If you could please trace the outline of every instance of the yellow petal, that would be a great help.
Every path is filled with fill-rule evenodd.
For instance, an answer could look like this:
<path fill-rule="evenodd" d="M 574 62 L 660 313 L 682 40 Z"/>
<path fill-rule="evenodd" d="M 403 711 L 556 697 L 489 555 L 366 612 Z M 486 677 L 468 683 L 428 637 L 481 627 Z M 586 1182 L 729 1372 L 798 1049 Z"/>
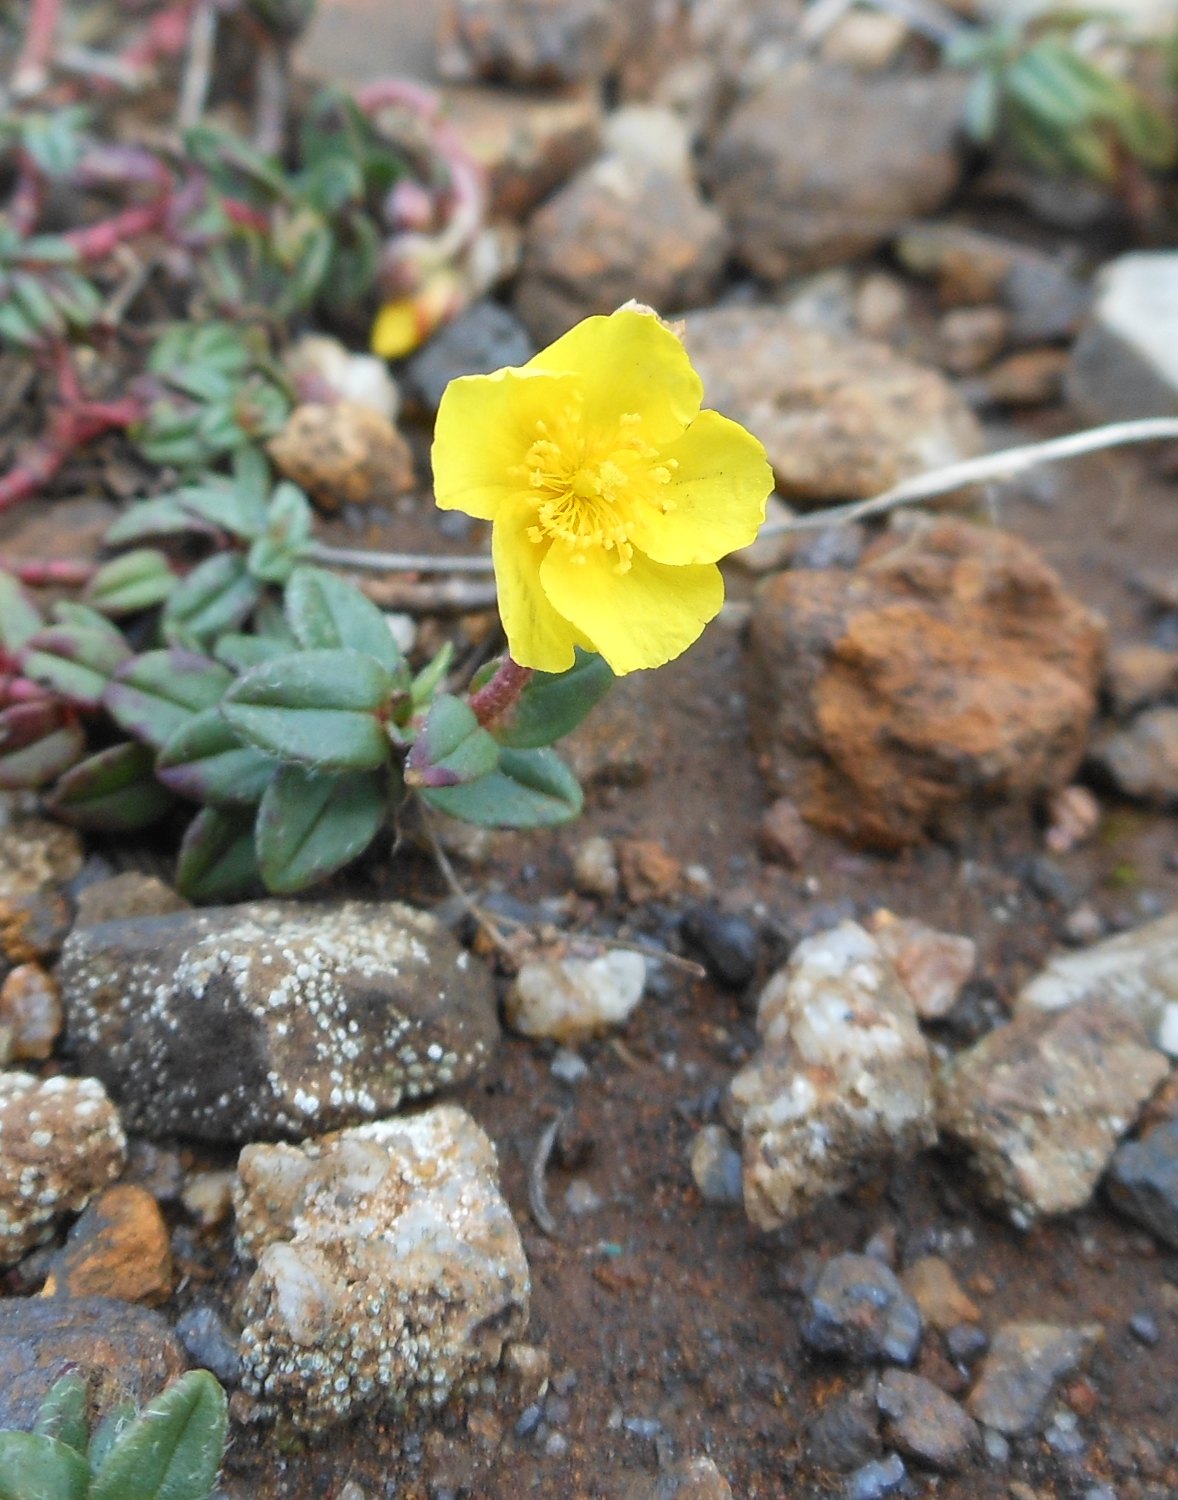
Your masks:
<path fill-rule="evenodd" d="M 493 519 L 501 505 L 527 487 L 526 480 L 518 472 L 536 435 L 534 426 L 567 403 L 576 378 L 523 369 L 506 368 L 492 374 L 461 377 L 451 381 L 444 391 L 437 415 L 431 456 L 436 502 L 441 509 L 456 509 L 480 519 Z"/>
<path fill-rule="evenodd" d="M 385 304 L 380 308 L 374 323 L 370 340 L 371 349 L 374 354 L 385 359 L 397 359 L 409 354 L 421 344 L 425 335 L 420 322 L 416 304 L 412 298 L 403 298 Z"/>
<path fill-rule="evenodd" d="M 599 549 L 575 550 L 555 543 L 540 566 L 540 577 L 549 601 L 606 660 L 616 675 L 658 666 L 677 657 L 700 636 L 705 625 L 719 612 L 723 602 L 723 580 L 715 565 L 668 567 L 634 551 L 630 568 L 622 575 L 615 571 L 617 554 Z"/>
<path fill-rule="evenodd" d="M 492 555 L 496 579 L 499 608 L 511 655 L 519 665 L 549 672 L 563 672 L 574 664 L 574 645 L 580 638 L 572 625 L 552 606 L 541 583 L 540 570 L 546 547 L 533 541 L 527 533 L 535 518 L 534 506 L 518 499 L 511 500 L 498 511 L 492 531 Z"/>
<path fill-rule="evenodd" d="M 584 396 L 583 418 L 587 429 L 614 430 L 622 416 L 636 414 L 643 418 L 638 433 L 654 445 L 673 441 L 699 411 L 703 387 L 680 340 L 652 315 L 624 309 L 607 316 L 593 316 L 585 319 L 526 364 L 525 370 L 577 373 Z"/>
<path fill-rule="evenodd" d="M 653 505 L 635 507 L 634 519 L 628 524 L 629 538 L 655 561 L 674 565 L 711 563 L 752 542 L 765 517 L 766 503 L 775 481 L 762 444 L 739 424 L 711 410 L 701 412 L 677 441 L 660 449 L 658 462 L 671 468 L 672 479 L 655 490 L 657 500 L 670 502 L 671 509 L 661 514 Z"/>

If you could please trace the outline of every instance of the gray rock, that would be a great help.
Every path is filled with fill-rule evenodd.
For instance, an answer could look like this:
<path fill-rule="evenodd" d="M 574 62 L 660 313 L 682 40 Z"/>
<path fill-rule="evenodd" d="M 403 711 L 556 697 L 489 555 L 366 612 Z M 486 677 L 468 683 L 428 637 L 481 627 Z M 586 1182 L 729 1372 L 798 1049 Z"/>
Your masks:
<path fill-rule="evenodd" d="M 490 977 L 431 917 L 397 904 L 347 903 L 338 906 L 262 902 L 76 928 L 68 940 L 58 974 L 68 1015 L 68 1046 L 110 1086 L 130 1126 L 148 1135 L 177 1133 L 225 1141 L 296 1135 L 389 1114 L 404 1098 L 415 1099 L 476 1073 L 492 1052 L 498 1033 Z"/>
<path fill-rule="evenodd" d="M 956 1472 L 965 1466 L 981 1440 L 977 1424 L 956 1402 L 930 1380 L 905 1371 L 892 1369 L 882 1373 L 877 1390 L 878 1407 L 885 1417 L 884 1440 L 888 1445 L 940 1472 Z"/>
<path fill-rule="evenodd" d="M 845 1491 L 846 1500 L 879 1500 L 902 1489 L 908 1479 L 903 1461 L 898 1454 L 890 1454 L 886 1458 L 873 1461 L 865 1465 L 849 1478 Z"/>
<path fill-rule="evenodd" d="M 685 319 L 684 342 L 705 384 L 706 404 L 741 422 L 764 443 L 779 489 L 785 496 L 813 502 L 852 499 L 872 495 L 902 480 L 980 453 L 985 445 L 980 426 L 948 380 L 937 371 L 898 356 L 883 344 L 800 326 L 786 311 L 759 306 L 730 306 L 697 311 Z"/>
<path fill-rule="evenodd" d="M 68 1364 L 76 1366 L 92 1381 L 92 1408 L 97 1418 L 129 1398 L 138 1406 L 147 1402 L 188 1367 L 184 1352 L 160 1314 L 121 1300 L 90 1296 L 86 1298 L 0 1298 L 0 1430 L 31 1428 L 42 1400 Z"/>
<path fill-rule="evenodd" d="M 1178 413 L 1178 251 L 1134 252 L 1105 265 L 1097 280 L 1097 296 L 1092 318 L 1074 345 L 1065 389 L 1071 402 L 1093 421 L 1112 421 Z"/>
<path fill-rule="evenodd" d="M 690 1166 L 693 1179 L 704 1201 L 720 1203 L 739 1203 L 742 1198 L 742 1161 L 740 1152 L 734 1148 L 728 1131 L 721 1125 L 707 1125 L 702 1128 L 693 1140 L 690 1153 Z"/>
<path fill-rule="evenodd" d="M 632 298 L 661 310 L 683 309 L 707 304 L 717 288 L 727 253 L 727 233 L 719 213 L 702 199 L 692 178 L 630 157 L 609 154 L 584 169 L 554 195 L 531 217 L 525 235 L 522 266 L 516 288 L 515 308 L 532 335 L 544 345 L 590 314 L 607 314 Z"/>
<path fill-rule="evenodd" d="M 66 1214 L 77 1213 L 104 1187 L 117 1178 L 125 1162 L 126 1142 L 118 1115 L 100 1083 L 92 1078 L 72 1078 L 61 1075 L 42 1080 L 21 1071 L 0 1072 L 0 1268 L 15 1263 L 26 1251 L 51 1236 L 55 1223 Z"/>
<path fill-rule="evenodd" d="M 191 904 L 158 878 L 129 870 L 113 877 L 90 882 L 78 893 L 74 926 L 85 927 L 117 919 L 161 916 L 189 909 Z"/>
<path fill-rule="evenodd" d="M 948 75 L 865 77 L 835 69 L 795 68 L 782 71 L 732 113 L 704 161 L 704 179 L 732 226 L 737 257 L 755 274 L 775 282 L 807 270 L 844 263 L 870 252 L 912 219 L 936 209 L 954 189 L 962 167 L 957 149 L 963 99 L 962 80 Z"/>
<path fill-rule="evenodd" d="M 711 1458 L 695 1457 L 682 1460 L 671 1465 L 655 1477 L 644 1476 L 632 1482 L 625 1492 L 625 1500 L 732 1500 L 732 1489 Z"/>
<path fill-rule="evenodd" d="M 488 374 L 506 366 L 524 365 L 536 351 L 535 345 L 520 321 L 511 311 L 488 299 L 483 299 L 437 331 L 406 364 L 404 380 L 428 409 L 436 411 L 446 386 L 455 378 L 475 374 Z"/>
<path fill-rule="evenodd" d="M 923 1332 L 919 1311 L 891 1270 L 872 1257 L 847 1253 L 835 1257 L 824 1267 L 807 1301 L 800 1327 L 802 1340 L 819 1353 L 837 1354 L 857 1362 L 908 1364 L 915 1358 Z"/>
<path fill-rule="evenodd" d="M 806 1457 L 819 1469 L 844 1472 L 860 1468 L 882 1454 L 879 1412 L 876 1401 L 876 1383 L 873 1379 L 866 1384 L 829 1400 L 809 1425 L 806 1436 Z"/>
<path fill-rule="evenodd" d="M 242 1364 L 235 1337 L 230 1333 L 217 1309 L 206 1303 L 199 1303 L 186 1308 L 177 1320 L 175 1332 L 185 1348 L 193 1366 L 210 1370 L 223 1385 L 234 1386 L 241 1382 Z"/>
<path fill-rule="evenodd" d="M 947 1065 L 939 1085 L 938 1124 L 944 1134 L 966 1146 L 985 1196 L 1005 1209 L 1013 1222 L 1023 1228 L 1041 1216 L 1067 1212 L 1086 1205 L 1121 1136 L 1129 1130 L 1147 1099 L 1169 1070 L 1167 1059 L 1149 1046 L 1142 1025 L 1113 1002 L 1086 1000 L 1058 1014 L 1023 1012 Z"/>
<path fill-rule="evenodd" d="M 512 1029 L 527 1036 L 550 1038 L 569 1046 L 623 1024 L 639 1004 L 646 982 L 646 962 L 641 954 L 625 949 L 614 949 L 593 958 L 570 957 L 528 961 L 521 966 L 505 999 L 505 1018 Z"/>
<path fill-rule="evenodd" d="M 1169 1247 L 1178 1250 L 1178 1120 L 1169 1120 L 1157 1126 L 1144 1139 L 1122 1145 L 1114 1155 L 1106 1183 L 1109 1197 L 1123 1212 L 1144 1225 Z"/>
<path fill-rule="evenodd" d="M 497 1366 L 505 1341 L 520 1338 L 527 1324 L 531 1282 L 518 1231 L 498 1188 L 495 1147 L 464 1110 L 444 1104 L 403 1120 L 379 1121 L 296 1146 L 247 1146 L 241 1154 L 236 1202 L 239 1252 L 258 1262 L 241 1301 L 243 1384 L 269 1411 L 310 1432 L 363 1415 L 445 1403 L 457 1383 Z"/>
<path fill-rule="evenodd" d="M 981 1366 L 979 1378 L 966 1403 L 969 1413 L 986 1427 L 1012 1438 L 1040 1428 L 1046 1407 L 1060 1382 L 1083 1367 L 1103 1334 L 1101 1326 L 1067 1327 L 1044 1323 L 1012 1323 L 1001 1325 Z"/>
<path fill-rule="evenodd" d="M 1128 796 L 1163 809 L 1178 806 L 1178 707 L 1160 705 L 1144 709 L 1126 727 L 1111 734 L 1096 747 L 1095 759 L 1108 773 L 1119 790 Z"/>
<path fill-rule="evenodd" d="M 919 1031 L 912 1005 L 874 939 L 855 923 L 847 922 L 800 943 L 789 964 L 772 978 L 759 999 L 757 1025 L 764 1045 L 753 1061 L 731 1081 L 728 1104 L 743 1137 L 745 1208 L 758 1228 L 774 1228 L 802 1214 L 821 1200 L 882 1171 L 888 1164 L 933 1143 L 932 1078 L 927 1046 Z"/>

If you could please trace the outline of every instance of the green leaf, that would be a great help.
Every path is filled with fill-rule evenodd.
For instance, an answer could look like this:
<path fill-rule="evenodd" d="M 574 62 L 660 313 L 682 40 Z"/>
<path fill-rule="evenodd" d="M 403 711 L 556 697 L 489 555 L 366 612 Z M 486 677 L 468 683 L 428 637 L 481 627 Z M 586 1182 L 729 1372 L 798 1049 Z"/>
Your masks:
<path fill-rule="evenodd" d="M 286 588 L 284 599 L 286 617 L 299 644 L 309 649 L 351 648 L 372 656 L 392 673 L 400 666 L 402 658 L 384 615 L 359 589 L 322 569 L 304 566 L 293 571 Z"/>
<path fill-rule="evenodd" d="M 35 1422 L 34 1431 L 62 1443 L 83 1456 L 86 1452 L 90 1435 L 89 1412 L 90 1390 L 87 1380 L 76 1370 L 72 1370 L 55 1382 L 42 1402 Z"/>
<path fill-rule="evenodd" d="M 46 805 L 57 818 L 80 827 L 121 832 L 150 826 L 172 807 L 172 796 L 155 778 L 152 752 L 143 745 L 122 743 L 99 752 L 82 761 L 61 777 L 46 800 Z"/>
<path fill-rule="evenodd" d="M 227 1422 L 227 1397 L 216 1379 L 207 1371 L 195 1370 L 175 1381 L 141 1413 L 119 1438 L 91 1483 L 89 1500 L 206 1500 L 214 1485 L 224 1451 Z"/>
<path fill-rule="evenodd" d="M 495 769 L 499 759 L 499 747 L 488 731 L 482 727 L 468 703 L 451 695 L 441 694 L 434 698 L 407 758 L 405 777 L 407 786 L 437 788 L 455 786 L 476 781 Z"/>
<path fill-rule="evenodd" d="M 255 854 L 252 813 L 214 808 L 204 808 L 186 830 L 179 852 L 176 880 L 178 890 L 188 898 L 198 902 L 218 901 L 236 897 L 255 888 L 261 882 Z"/>
<path fill-rule="evenodd" d="M 290 643 L 263 636 L 257 636 L 241 633 L 229 633 L 218 640 L 214 648 L 214 656 L 235 674 L 241 674 L 255 666 L 290 652 Z"/>
<path fill-rule="evenodd" d="M 8 573 L 0 571 L 0 647 L 9 652 L 15 652 L 43 627 L 44 621 L 42 615 L 25 592 L 18 580 Z"/>
<path fill-rule="evenodd" d="M 266 532 L 251 546 L 247 561 L 251 573 L 264 581 L 283 584 L 290 575 L 312 534 L 312 511 L 308 500 L 301 490 L 289 482 L 283 482 L 276 489 L 267 511 Z"/>
<path fill-rule="evenodd" d="M 256 827 L 256 848 L 262 875 L 268 889 L 277 894 L 292 894 L 318 882 L 359 856 L 378 833 L 388 812 L 387 779 L 383 770 L 337 776 L 325 775 L 285 765 L 264 793 Z"/>
<path fill-rule="evenodd" d="M 194 529 L 191 515 L 177 499 L 171 496 L 160 497 L 136 502 L 108 528 L 104 538 L 105 545 L 112 548 L 151 538 L 185 533 Z M 212 528 L 200 528 L 207 531 Z"/>
<path fill-rule="evenodd" d="M 124 554 L 99 568 L 88 584 L 83 596 L 86 602 L 104 614 L 115 617 L 138 612 L 158 605 L 166 600 L 178 581 L 164 553 L 154 549 L 137 549 Z"/>
<path fill-rule="evenodd" d="M 454 652 L 452 643 L 447 641 L 430 661 L 417 675 L 413 680 L 410 687 L 410 699 L 414 708 L 419 708 L 431 702 L 437 690 L 444 680 L 452 662 Z"/>
<path fill-rule="evenodd" d="M 602 657 L 577 649 L 575 665 L 561 675 L 535 671 L 510 713 L 495 720 L 489 731 L 501 744 L 520 749 L 535 748 L 551 744 L 576 728 L 613 685 L 614 675 Z"/>
<path fill-rule="evenodd" d="M 118 1438 L 132 1422 L 137 1414 L 135 1404 L 128 1398 L 114 1404 L 99 1421 L 90 1440 L 87 1451 L 91 1472 L 97 1472 L 102 1466 Z"/>
<path fill-rule="evenodd" d="M 252 746 L 243 745 L 217 708 L 210 708 L 189 719 L 166 740 L 156 762 L 156 775 L 172 792 L 198 802 L 221 806 L 256 805 L 279 769 L 276 760 Z"/>
<path fill-rule="evenodd" d="M 73 716 L 56 700 L 11 705 L 0 713 L 0 788 L 34 790 L 46 785 L 78 761 L 85 752 L 85 736 Z"/>
<path fill-rule="evenodd" d="M 987 68 L 977 73 L 970 83 L 965 101 L 963 121 L 966 132 L 971 139 L 980 144 L 990 143 L 998 128 L 1000 112 L 1000 84 L 995 70 Z"/>
<path fill-rule="evenodd" d="M 147 652 L 129 661 L 112 679 L 102 702 L 117 724 L 137 739 L 157 750 L 195 715 L 216 705 L 233 679 L 228 668 L 208 657 L 176 648 Z"/>
<path fill-rule="evenodd" d="M 242 738 L 279 759 L 321 770 L 368 770 L 386 763 L 391 748 L 380 716 L 385 712 L 394 687 L 392 676 L 372 657 L 347 649 L 307 651 L 277 658 L 250 670 L 228 690 L 221 708 L 226 719 Z"/>
<path fill-rule="evenodd" d="M 26 677 L 52 689 L 77 706 L 89 709 L 98 708 L 109 679 L 132 654 L 120 635 L 82 625 L 52 625 L 39 631 L 27 641 L 20 654 L 21 670 Z"/>
<path fill-rule="evenodd" d="M 201 564 L 176 586 L 163 611 L 165 633 L 172 629 L 202 644 L 241 625 L 256 605 L 263 589 L 261 583 L 249 574 L 245 559 L 238 553 L 225 552 L 214 555 Z"/>
<path fill-rule="evenodd" d="M 85 1459 L 65 1443 L 39 1433 L 0 1431 L 0 1500 L 87 1500 L 90 1469 Z"/>
<path fill-rule="evenodd" d="M 505 747 L 501 752 L 499 768 L 478 781 L 463 786 L 424 789 L 420 794 L 427 803 L 450 815 L 478 825 L 509 828 L 537 828 L 557 825 L 574 819 L 583 807 L 583 796 L 576 779 L 554 752 L 548 749 L 516 750 Z"/>

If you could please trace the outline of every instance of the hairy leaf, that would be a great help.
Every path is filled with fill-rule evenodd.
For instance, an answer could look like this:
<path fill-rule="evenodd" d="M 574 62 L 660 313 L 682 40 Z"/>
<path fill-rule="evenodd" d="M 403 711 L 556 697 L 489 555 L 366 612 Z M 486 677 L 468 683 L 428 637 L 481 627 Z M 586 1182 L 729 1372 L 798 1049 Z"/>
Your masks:
<path fill-rule="evenodd" d="M 406 762 L 406 785 L 425 787 L 450 787 L 476 781 L 493 770 L 499 761 L 499 748 L 494 738 L 480 724 L 469 704 L 451 695 L 440 694 L 435 698 L 417 735 Z"/>
<path fill-rule="evenodd" d="M 166 1388 L 119 1437 L 91 1484 L 89 1500 L 206 1500 L 215 1482 L 223 1454 L 227 1427 L 227 1402 L 223 1389 L 208 1371 L 194 1369 Z"/>
<path fill-rule="evenodd" d="M 104 706 L 121 728 L 157 750 L 195 715 L 217 704 L 233 679 L 229 669 L 209 657 L 177 648 L 149 652 L 132 659 L 117 673 L 105 692 Z"/>
<path fill-rule="evenodd" d="M 452 816 L 482 826 L 520 828 L 535 828 L 558 825 L 576 817 L 583 807 L 583 797 L 576 779 L 554 752 L 547 749 L 516 750 L 505 747 L 501 750 L 499 768 L 469 785 L 423 790 L 420 795 L 431 805 Z"/>
<path fill-rule="evenodd" d="M 177 889 L 189 899 L 199 902 L 227 900 L 252 890 L 261 882 L 255 852 L 252 813 L 210 807 L 202 810 L 188 827 L 180 846 L 176 877 Z"/>
<path fill-rule="evenodd" d="M 285 612 L 292 631 L 300 644 L 308 649 L 349 647 L 372 656 L 392 673 L 401 663 L 401 655 L 383 614 L 360 590 L 322 569 L 303 565 L 293 572 L 285 590 Z"/>
<path fill-rule="evenodd" d="M 156 761 L 156 773 L 160 781 L 175 793 L 198 802 L 219 806 L 256 805 L 280 768 L 274 759 L 251 745 L 243 745 L 217 708 L 210 708 L 187 720 L 165 742 Z"/>
<path fill-rule="evenodd" d="M 578 648 L 574 666 L 562 674 L 534 673 L 511 711 L 490 725 L 490 731 L 501 744 L 521 749 L 550 745 L 576 728 L 609 690 L 615 679 L 607 663 L 599 655 L 583 652 Z"/>
<path fill-rule="evenodd" d="M 256 847 L 261 870 L 268 890 L 287 895 L 304 889 L 351 862 L 365 850 L 382 827 L 387 811 L 387 779 L 383 770 L 330 776 L 295 766 L 284 766 L 265 791 L 256 827 Z"/>
<path fill-rule="evenodd" d="M 146 827 L 157 821 L 172 805 L 171 794 L 156 780 L 151 751 L 139 744 L 123 743 L 99 752 L 82 761 L 61 777 L 46 800 L 46 805 L 55 816 L 76 826 L 106 831 L 127 831 Z"/>

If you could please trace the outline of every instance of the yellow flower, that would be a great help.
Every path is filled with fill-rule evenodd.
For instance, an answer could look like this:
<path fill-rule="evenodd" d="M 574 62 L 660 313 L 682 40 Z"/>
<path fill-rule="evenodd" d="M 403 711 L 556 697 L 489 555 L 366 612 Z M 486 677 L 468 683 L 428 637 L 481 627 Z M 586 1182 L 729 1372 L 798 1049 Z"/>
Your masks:
<path fill-rule="evenodd" d="M 492 547 L 500 610 L 512 658 L 524 666 L 557 673 L 573 665 L 575 644 L 600 654 L 617 674 L 662 665 L 688 648 L 723 605 L 723 583 L 717 560 L 755 538 L 773 482 L 763 446 L 742 427 L 713 411 L 701 410 L 702 384 L 678 338 L 652 314 L 627 308 L 585 320 L 522 367 L 453 380 L 439 407 L 432 457 L 437 505 L 493 522 Z"/>

